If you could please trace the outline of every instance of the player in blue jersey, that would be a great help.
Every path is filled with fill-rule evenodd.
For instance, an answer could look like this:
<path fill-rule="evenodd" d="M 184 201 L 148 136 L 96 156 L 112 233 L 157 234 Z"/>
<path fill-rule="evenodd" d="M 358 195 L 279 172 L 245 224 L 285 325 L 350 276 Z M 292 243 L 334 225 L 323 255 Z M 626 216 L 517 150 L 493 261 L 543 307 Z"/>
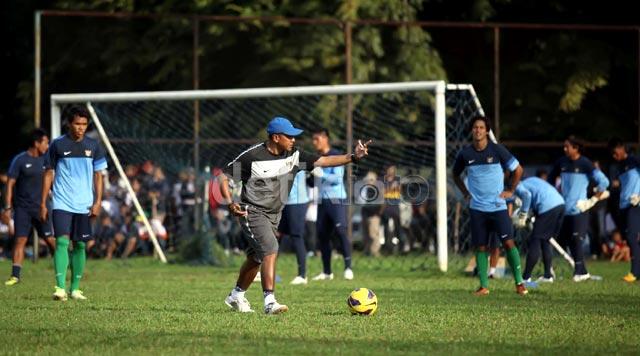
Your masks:
<path fill-rule="evenodd" d="M 89 112 L 83 106 L 72 106 L 64 113 L 68 129 L 67 133 L 53 140 L 45 156 L 45 171 L 43 179 L 40 212 L 40 218 L 45 222 L 48 218 L 49 209 L 46 203 L 51 189 L 53 196 L 52 219 L 56 241 L 56 249 L 54 260 L 56 287 L 53 296 L 54 300 L 66 301 L 68 296 L 66 289 L 66 274 L 69 264 L 69 248 L 70 240 L 74 242 L 71 257 L 71 266 L 72 272 L 70 293 L 71 299 L 82 300 L 86 299 L 79 287 L 86 261 L 86 243 L 93 238 L 89 219 L 98 215 L 100 211 L 103 185 L 101 172 L 107 168 L 107 162 L 104 151 L 98 141 L 85 136 L 89 121 Z"/>
<path fill-rule="evenodd" d="M 33 228 L 37 229 L 38 236 L 45 239 L 53 251 L 55 244 L 53 237 L 53 230 L 50 222 L 42 222 L 39 218 L 39 212 L 42 182 L 42 177 L 44 169 L 44 155 L 49 145 L 49 139 L 46 132 L 41 129 L 35 129 L 31 135 L 31 145 L 27 150 L 15 156 L 11 163 L 8 173 L 8 179 L 2 219 L 7 225 L 13 212 L 15 237 L 13 251 L 13 260 L 11 277 L 4 284 L 10 286 L 17 284 L 20 280 L 21 269 L 24 258 L 24 251 L 28 237 Z"/>
<path fill-rule="evenodd" d="M 503 146 L 492 142 L 488 137 L 490 126 L 488 119 L 484 117 L 475 117 L 472 122 L 472 144 L 466 146 L 458 153 L 453 168 L 454 181 L 466 199 L 470 199 L 470 219 L 472 243 L 476 250 L 476 257 L 480 286 L 475 292 L 477 296 L 489 295 L 488 260 L 488 252 L 489 237 L 492 232 L 497 234 L 504 248 L 515 279 L 516 291 L 519 295 L 524 295 L 528 292 L 523 282 L 519 252 L 513 240 L 513 229 L 511 220 L 508 214 L 506 200 L 512 197 L 522 175 L 523 169 L 516 158 Z M 512 172 L 510 186 L 505 189 L 504 176 L 505 169 Z M 468 187 L 466 187 L 460 175 L 466 170 Z"/>
<path fill-rule="evenodd" d="M 291 282 L 292 285 L 298 285 L 307 284 L 308 280 L 306 274 L 306 250 L 304 238 L 305 226 L 305 218 L 308 206 L 310 200 L 307 193 L 306 176 L 305 171 L 300 171 L 294 176 L 294 181 L 285 206 L 282 212 L 282 216 L 278 230 L 281 233 L 289 236 L 293 244 L 296 256 L 298 267 L 298 274 Z"/>
<path fill-rule="evenodd" d="M 522 201 L 522 205 L 520 209 L 518 222 L 520 227 L 525 225 L 528 213 L 531 213 L 535 218 L 533 229 L 528 239 L 527 246 L 527 258 L 525 267 L 523 277 L 526 282 L 531 282 L 531 274 L 533 269 L 540 257 L 542 251 L 544 270 L 544 275 L 537 280 L 540 282 L 553 282 L 552 265 L 552 254 L 551 245 L 548 240 L 553 237 L 557 237 L 560 231 L 564 215 L 564 200 L 557 190 L 546 181 L 538 177 L 530 177 L 522 181 L 517 187 L 515 193 Z"/>
<path fill-rule="evenodd" d="M 556 178 L 560 176 L 561 184 L 560 189 L 565 202 L 565 215 L 560 235 L 560 243 L 569 247 L 575 263 L 573 281 L 578 282 L 588 280 L 592 277 L 588 272 L 585 264 L 584 253 L 582 249 L 582 242 L 588 230 L 589 216 L 579 204 L 587 200 L 587 191 L 590 181 L 594 181 L 597 185 L 596 199 L 601 197 L 609 185 L 609 181 L 601 171 L 597 170 L 589 159 L 582 155 L 583 145 L 575 136 L 569 136 L 564 142 L 564 150 L 565 156 L 559 159 L 555 164 L 549 175 L 548 180 L 550 184 L 555 185 Z"/>
<path fill-rule="evenodd" d="M 343 275 L 345 279 L 352 280 L 354 276 L 351 266 L 352 261 L 351 246 L 347 233 L 346 200 L 347 196 L 344 184 L 344 176 L 345 170 L 343 166 L 327 167 L 322 169 L 322 175 L 319 181 L 319 193 L 320 201 L 318 207 L 316 227 L 323 268 L 322 272 L 313 278 L 314 281 L 323 280 L 333 280 L 333 275 L 331 265 L 332 245 L 331 240 L 334 231 L 340 241 L 344 262 L 344 270 Z M 326 128 L 320 128 L 313 132 L 312 141 L 317 153 L 322 156 L 339 155 L 339 151 L 331 147 L 329 132 Z"/>
<path fill-rule="evenodd" d="M 632 154 L 629 154 L 623 142 L 618 139 L 612 139 L 609 144 L 609 148 L 613 158 L 619 166 L 619 174 L 617 178 L 620 183 L 620 203 L 619 203 L 622 225 L 619 229 L 625 234 L 631 253 L 631 271 L 623 277 L 624 281 L 631 283 L 635 282 L 640 276 L 640 159 Z"/>

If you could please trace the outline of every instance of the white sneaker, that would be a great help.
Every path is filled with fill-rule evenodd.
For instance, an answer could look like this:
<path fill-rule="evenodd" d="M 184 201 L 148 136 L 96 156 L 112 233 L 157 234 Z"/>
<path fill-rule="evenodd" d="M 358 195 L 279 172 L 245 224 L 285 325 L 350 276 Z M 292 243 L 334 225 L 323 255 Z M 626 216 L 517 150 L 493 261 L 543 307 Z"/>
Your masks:
<path fill-rule="evenodd" d="M 261 274 L 262 273 L 258 272 L 255 277 L 254 280 L 254 282 L 258 282 L 261 281 Z"/>
<path fill-rule="evenodd" d="M 308 283 L 308 279 L 305 277 L 297 276 L 289 283 L 292 285 L 305 285 Z"/>
<path fill-rule="evenodd" d="M 80 290 L 73 290 L 70 295 L 71 299 L 76 300 L 87 300 L 87 297 L 84 296 L 82 291 Z"/>
<path fill-rule="evenodd" d="M 554 281 L 554 277 L 546 278 L 543 276 L 542 276 L 537 279 L 538 284 L 539 283 L 553 283 Z"/>
<path fill-rule="evenodd" d="M 589 280 L 591 277 L 591 276 L 588 272 L 587 274 L 575 275 L 573 277 L 573 281 L 576 282 L 580 282 Z"/>
<path fill-rule="evenodd" d="M 67 301 L 68 296 L 66 291 L 62 288 L 55 287 L 55 291 L 53 295 L 53 300 L 62 301 Z"/>
<path fill-rule="evenodd" d="M 352 269 L 348 268 L 344 270 L 344 279 L 349 280 L 353 280 L 354 276 Z"/>
<path fill-rule="evenodd" d="M 274 315 L 283 313 L 288 311 L 288 307 L 285 305 L 280 304 L 276 301 L 265 305 L 264 310 L 265 314 Z"/>
<path fill-rule="evenodd" d="M 226 297 L 225 302 L 225 304 L 236 311 L 243 313 L 250 312 L 254 312 L 251 308 L 249 301 L 244 297 L 240 298 L 234 297 L 230 294 Z"/>
<path fill-rule="evenodd" d="M 334 276 L 332 272 L 331 274 L 320 273 L 311 280 L 315 281 L 328 280 L 333 280 Z"/>

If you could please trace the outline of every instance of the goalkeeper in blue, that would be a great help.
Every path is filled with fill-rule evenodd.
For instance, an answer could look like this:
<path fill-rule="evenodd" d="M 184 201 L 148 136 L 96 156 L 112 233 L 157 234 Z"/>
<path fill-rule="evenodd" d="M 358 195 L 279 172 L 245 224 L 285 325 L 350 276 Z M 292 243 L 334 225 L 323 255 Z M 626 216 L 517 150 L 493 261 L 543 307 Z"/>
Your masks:
<path fill-rule="evenodd" d="M 565 214 L 560 234 L 560 244 L 564 246 L 568 245 L 575 263 L 573 281 L 578 282 L 589 280 L 591 277 L 586 268 L 582 242 L 587 233 L 589 222 L 589 215 L 586 211 L 601 199 L 605 199 L 608 195 L 609 180 L 601 171 L 596 169 L 591 161 L 582 155 L 583 145 L 575 136 L 569 136 L 564 142 L 564 151 L 565 155 L 556 162 L 548 178 L 549 183 L 554 185 L 557 178 L 560 177 L 560 189 L 565 202 Z M 592 198 L 587 199 L 587 191 L 591 180 L 597 184 L 597 191 Z"/>
<path fill-rule="evenodd" d="M 529 212 L 535 217 L 533 228 L 527 243 L 527 258 L 523 276 L 525 282 L 532 282 L 531 277 L 532 271 L 539 259 L 542 251 L 544 270 L 544 275 L 538 279 L 538 282 L 545 282 L 552 283 L 554 279 L 552 269 L 552 249 L 549 239 L 558 236 L 562 223 L 565 209 L 564 200 L 558 191 L 546 181 L 538 177 L 531 177 L 523 180 L 516 188 L 515 195 L 523 201 L 519 212 L 516 226 L 524 228 Z"/>
<path fill-rule="evenodd" d="M 640 158 L 628 153 L 624 143 L 618 139 L 612 139 L 609 143 L 609 149 L 613 158 L 616 162 L 618 166 L 618 174 L 617 178 L 620 184 L 620 215 L 622 223 L 620 229 L 625 234 L 631 253 L 631 271 L 623 277 L 624 281 L 631 283 L 635 282 L 640 276 Z"/>
<path fill-rule="evenodd" d="M 490 141 L 488 137 L 490 126 L 488 119 L 484 117 L 475 117 L 472 123 L 472 144 L 465 146 L 458 154 L 453 167 L 453 177 L 456 184 L 465 197 L 470 200 L 470 219 L 472 243 L 476 250 L 476 260 L 480 282 L 480 287 L 475 291 L 474 295 L 483 296 L 489 294 L 488 261 L 488 246 L 490 233 L 496 233 L 503 246 L 515 280 L 516 292 L 525 296 L 528 292 L 523 282 L 519 252 L 513 239 L 513 226 L 507 210 L 506 200 L 512 197 L 523 173 L 523 169 L 516 158 L 503 146 Z M 505 169 L 512 172 L 509 187 L 505 189 L 504 178 Z M 466 170 L 468 188 L 463 181 L 460 175 Z"/>

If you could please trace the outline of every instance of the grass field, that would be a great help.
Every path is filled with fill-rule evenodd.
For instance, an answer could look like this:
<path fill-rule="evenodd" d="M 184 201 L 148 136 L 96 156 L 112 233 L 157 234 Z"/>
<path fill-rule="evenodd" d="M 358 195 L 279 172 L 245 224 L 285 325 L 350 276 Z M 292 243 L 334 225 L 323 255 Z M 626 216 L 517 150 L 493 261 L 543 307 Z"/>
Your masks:
<path fill-rule="evenodd" d="M 531 354 L 555 353 L 591 354 L 620 353 L 637 354 L 640 349 L 640 284 L 628 285 L 619 279 L 629 270 L 627 264 L 590 263 L 591 272 L 604 276 L 604 280 L 576 284 L 568 280 L 568 269 L 561 270 L 565 278 L 552 285 L 545 285 L 524 297 L 516 296 L 511 279 L 492 281 L 492 295 L 482 298 L 471 296 L 478 282 L 460 273 L 465 261 L 457 260 L 452 263 L 452 271 L 445 275 L 433 270 L 409 272 L 402 260 L 380 271 L 356 265 L 356 279 L 351 282 L 339 280 L 293 287 L 287 284 L 295 272 L 293 256 L 283 256 L 278 273 L 282 278 L 276 291 L 279 301 L 289 305 L 291 312 L 278 316 L 267 316 L 261 313 L 239 314 L 232 312 L 221 302 L 234 284 L 236 269 L 163 265 L 151 259 L 132 259 L 126 264 L 120 262 L 89 261 L 82 289 L 91 300 L 84 302 L 55 302 L 50 299 L 54 283 L 50 260 L 25 265 L 22 283 L 12 288 L 0 286 L 0 354 L 219 354 L 226 353 L 249 354 L 387 354 L 468 353 Z M 380 305 L 377 315 L 370 317 L 351 316 L 347 311 L 345 299 L 352 288 L 361 286 L 371 288 L 377 293 Z M 254 285 L 247 294 L 257 312 L 262 308 L 261 289 Z M 319 259 L 312 259 L 309 269 L 313 273 L 319 270 Z M 8 275 L 11 263 L 0 262 L 0 271 Z"/>

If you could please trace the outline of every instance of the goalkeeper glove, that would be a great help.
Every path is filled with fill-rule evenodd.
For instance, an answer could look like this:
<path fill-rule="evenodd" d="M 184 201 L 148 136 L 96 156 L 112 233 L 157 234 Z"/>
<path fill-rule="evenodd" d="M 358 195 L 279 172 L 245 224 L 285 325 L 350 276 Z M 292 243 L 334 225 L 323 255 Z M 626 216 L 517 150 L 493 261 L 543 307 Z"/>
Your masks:
<path fill-rule="evenodd" d="M 640 195 L 638 194 L 632 194 L 630 198 L 630 202 L 632 206 L 636 206 L 640 205 Z"/>
<path fill-rule="evenodd" d="M 517 219 L 515 224 L 517 228 L 523 228 L 526 226 L 528 214 L 525 212 L 519 212 L 517 216 Z"/>
<path fill-rule="evenodd" d="M 609 191 L 605 189 L 600 196 L 601 197 L 593 196 L 588 199 L 584 200 L 580 200 L 576 203 L 576 207 L 578 208 L 580 212 L 584 212 L 588 210 L 594 206 L 594 205 L 600 201 L 607 199 L 610 195 Z"/>

